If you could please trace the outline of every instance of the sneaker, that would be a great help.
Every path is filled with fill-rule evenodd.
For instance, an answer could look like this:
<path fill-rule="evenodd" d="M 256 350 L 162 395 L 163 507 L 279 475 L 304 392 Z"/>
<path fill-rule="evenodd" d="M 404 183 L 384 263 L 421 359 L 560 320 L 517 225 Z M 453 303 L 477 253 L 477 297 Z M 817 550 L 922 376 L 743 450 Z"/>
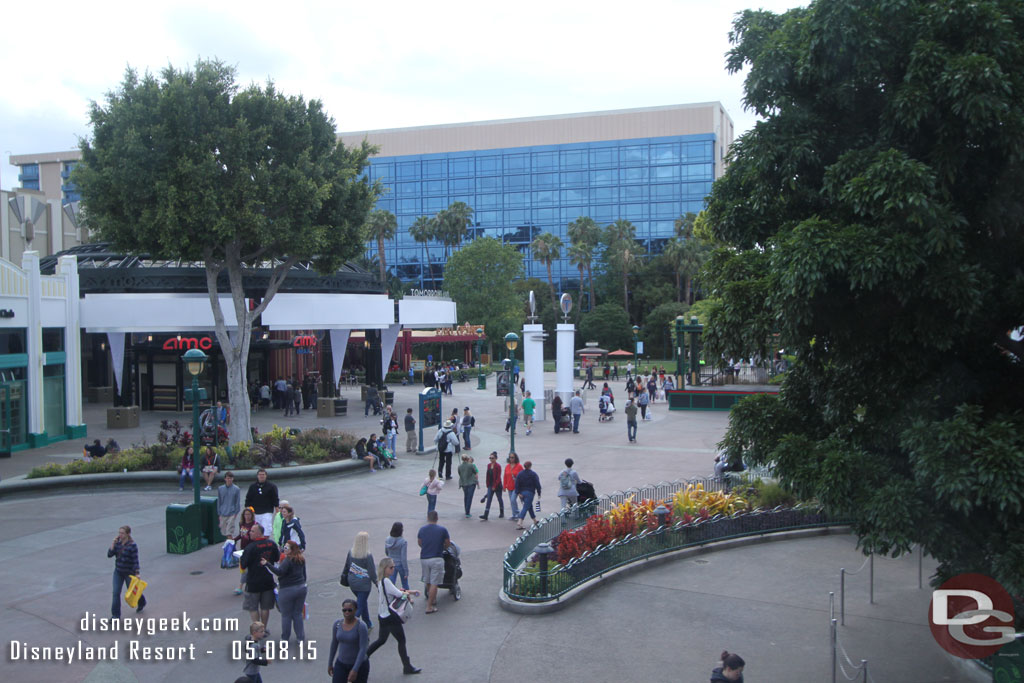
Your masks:
<path fill-rule="evenodd" d="M 234 590 L 234 594 L 237 595 L 241 595 L 243 594 L 243 590 L 239 588 L 237 588 Z"/>
<path fill-rule="evenodd" d="M 486 514 L 482 514 L 484 515 L 480 515 L 479 518 L 484 521 L 487 521 L 488 519 L 488 515 Z"/>
<path fill-rule="evenodd" d="M 184 490 L 182 486 L 179 486 L 179 492 L 182 492 Z"/>
<path fill-rule="evenodd" d="M 471 514 L 470 513 L 466 513 L 465 516 L 467 518 L 471 518 Z"/>

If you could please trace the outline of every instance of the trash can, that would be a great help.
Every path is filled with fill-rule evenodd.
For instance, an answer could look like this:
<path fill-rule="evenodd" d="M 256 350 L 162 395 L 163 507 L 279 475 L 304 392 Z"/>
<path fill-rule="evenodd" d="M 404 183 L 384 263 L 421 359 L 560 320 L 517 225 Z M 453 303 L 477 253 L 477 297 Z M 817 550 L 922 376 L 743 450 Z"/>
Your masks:
<path fill-rule="evenodd" d="M 226 538 L 220 533 L 219 524 L 219 518 L 217 512 L 217 498 L 203 497 L 200 500 L 202 526 L 203 534 L 208 544 L 215 544 L 223 542 Z"/>
<path fill-rule="evenodd" d="M 486 390 L 486 374 L 480 373 L 477 378 L 478 380 L 478 385 L 477 390 Z"/>
<path fill-rule="evenodd" d="M 173 504 L 166 507 L 166 551 L 170 554 L 187 554 L 199 550 L 203 545 L 204 540 L 200 512 L 200 506 L 193 504 L 185 505 Z"/>

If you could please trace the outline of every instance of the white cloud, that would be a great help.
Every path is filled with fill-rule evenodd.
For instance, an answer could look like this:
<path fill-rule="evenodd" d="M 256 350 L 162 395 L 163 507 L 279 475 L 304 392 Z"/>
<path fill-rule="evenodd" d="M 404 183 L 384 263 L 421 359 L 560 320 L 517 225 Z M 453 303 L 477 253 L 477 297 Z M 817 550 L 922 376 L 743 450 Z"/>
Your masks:
<path fill-rule="evenodd" d="M 118 86 L 126 67 L 157 72 L 169 64 L 182 68 L 201 58 L 218 58 L 238 69 L 239 83 L 274 81 L 282 92 L 321 99 L 341 130 L 359 130 L 721 100 L 741 133 L 753 124 L 753 117 L 742 111 L 742 74 L 727 75 L 723 64 L 733 15 L 748 6 L 735 0 L 709 4 L 700 0 L 649 0 L 632 4 L 526 0 L 515 3 L 483 3 L 458 0 L 430 3 L 401 0 L 381 5 L 350 2 L 179 2 L 168 4 L 119 1 L 92 5 L 61 0 L 40 10 L 23 2 L 5 9 L 4 85 L 0 94 L 0 152 L 4 155 L 70 149 L 88 130 L 88 104 Z M 757 5 L 777 12 L 805 3 L 794 0 L 765 0 Z M 16 169 L 4 163 L 0 169 L 0 184 L 6 189 L 16 185 Z"/>

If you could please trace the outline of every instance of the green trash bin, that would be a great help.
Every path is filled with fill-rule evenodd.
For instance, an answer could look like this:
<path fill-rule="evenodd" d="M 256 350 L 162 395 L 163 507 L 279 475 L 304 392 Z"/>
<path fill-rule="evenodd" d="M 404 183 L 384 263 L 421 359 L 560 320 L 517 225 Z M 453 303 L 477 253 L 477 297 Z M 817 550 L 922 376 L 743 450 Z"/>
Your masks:
<path fill-rule="evenodd" d="M 193 504 L 185 505 L 173 504 L 166 507 L 166 551 L 170 554 L 187 554 L 199 550 L 203 544 L 202 522 L 200 516 L 200 506 Z"/>
<path fill-rule="evenodd" d="M 203 534 L 208 544 L 218 544 L 227 539 L 220 533 L 219 524 L 219 518 L 217 512 L 217 498 L 203 497 L 200 500 L 201 514 Z"/>
<path fill-rule="evenodd" d="M 478 376 L 478 385 L 477 390 L 486 390 L 486 375 L 481 372 Z"/>

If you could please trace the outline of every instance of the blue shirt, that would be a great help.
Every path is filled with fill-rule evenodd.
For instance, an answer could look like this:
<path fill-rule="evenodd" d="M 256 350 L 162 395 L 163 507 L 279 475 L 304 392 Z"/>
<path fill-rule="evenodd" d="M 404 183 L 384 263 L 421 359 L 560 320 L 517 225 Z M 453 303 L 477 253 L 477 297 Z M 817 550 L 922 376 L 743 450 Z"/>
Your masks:
<path fill-rule="evenodd" d="M 421 544 L 421 548 L 420 559 L 441 558 L 442 556 L 445 541 L 450 539 L 449 534 L 446 528 L 437 524 L 427 524 L 420 528 L 417 537 Z"/>

